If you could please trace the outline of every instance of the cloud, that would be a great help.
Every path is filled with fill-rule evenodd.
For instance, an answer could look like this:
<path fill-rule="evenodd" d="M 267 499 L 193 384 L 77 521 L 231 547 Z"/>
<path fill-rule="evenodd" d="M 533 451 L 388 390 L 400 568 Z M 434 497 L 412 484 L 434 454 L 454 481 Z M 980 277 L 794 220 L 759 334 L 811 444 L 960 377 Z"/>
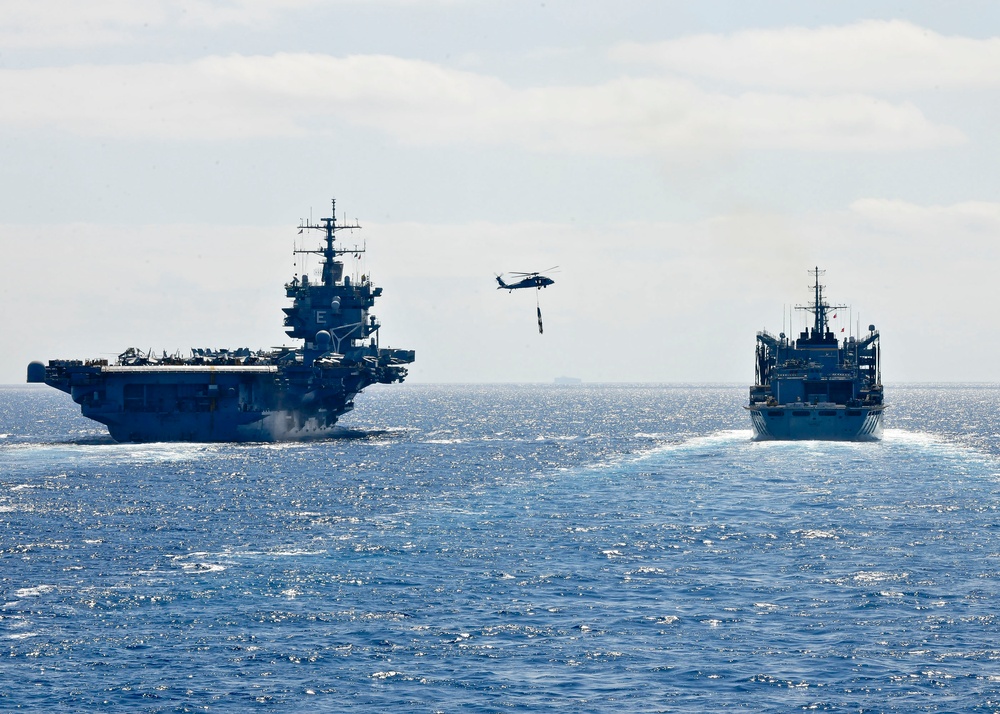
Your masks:
<path fill-rule="evenodd" d="M 875 323 L 883 330 L 887 381 L 997 380 L 1000 337 L 984 327 L 994 322 L 995 267 L 1000 260 L 999 203 L 962 203 L 936 207 L 870 197 L 834 212 L 792 216 L 769 213 L 736 213 L 696 221 L 636 222 L 584 226 L 549 222 L 436 224 L 363 222 L 368 251 L 365 264 L 348 269 L 370 275 L 386 291 L 374 310 L 382 323 L 381 344 L 417 349 L 413 382 L 549 381 L 562 372 L 594 381 L 750 381 L 755 330 L 781 330 L 786 308 L 810 299 L 810 267 L 820 266 L 831 302 L 853 306 L 842 326 Z M 113 356 L 129 346 L 171 351 L 196 346 L 260 348 L 284 342 L 281 308 L 288 304 L 282 286 L 294 271 L 290 249 L 296 234 L 293 220 L 284 228 L 206 225 L 0 225 L 0 289 L 8 308 L 0 320 L 9 347 L 0 356 L 0 382 L 22 381 L 29 360 Z M 546 334 L 537 335 L 534 293 L 498 291 L 492 275 L 499 271 L 544 269 L 557 263 L 556 284 L 538 293 Z M 962 360 L 955 360 L 955 339 L 964 340 Z M 808 316 L 795 312 L 794 334 Z"/>
<path fill-rule="evenodd" d="M 17 99 L 0 105 L 0 125 L 22 129 L 51 128 L 88 136 L 122 136 L 179 139 L 214 139 L 323 135 L 346 123 L 384 131 L 403 143 L 429 145 L 472 144 L 518 146 L 532 151 L 623 156 L 703 150 L 724 152 L 762 148 L 783 148 L 810 151 L 870 151 L 903 150 L 960 144 L 965 140 L 959 129 L 930 122 L 912 103 L 897 104 L 861 95 L 795 97 L 770 93 L 725 94 L 705 91 L 689 81 L 667 78 L 622 78 L 595 85 L 514 88 L 495 77 L 452 69 L 424 61 L 377 55 L 334 57 L 325 55 L 284 53 L 268 56 L 210 56 L 193 62 L 0 70 L 0 95 Z"/>
<path fill-rule="evenodd" d="M 948 279 L 957 274 L 981 275 L 982 285 L 992 291 L 995 281 L 988 274 L 1000 259 L 1000 243 L 996 238 L 1000 233 L 1000 204 L 993 202 L 965 202 L 949 205 L 920 205 L 898 200 L 880 199 L 862 199 L 850 205 L 851 218 L 860 232 L 873 237 L 867 255 L 879 254 L 887 263 L 906 265 L 939 265 L 938 279 Z M 982 299 L 992 302 L 992 296 L 982 295 Z"/>
<path fill-rule="evenodd" d="M 161 0 L 99 0 L 83 3 L 72 0 L 5 0 L 0 6 L 0 45 L 7 49 L 46 47 L 81 47 L 117 44 L 130 41 L 133 32 L 145 26 L 160 24 L 167 19 L 166 2 Z"/>
<path fill-rule="evenodd" d="M 966 235 L 988 236 L 993 241 L 1000 232 L 1000 204 L 993 202 L 971 201 L 948 205 L 933 205 L 925 206 L 900 200 L 878 199 L 862 199 L 852 203 L 850 208 L 853 213 L 867 221 L 873 226 L 886 231 L 914 235 L 919 234 L 944 236 L 957 234 Z"/>
<path fill-rule="evenodd" d="M 777 263 L 763 245 L 794 253 L 795 237 L 783 230 L 781 217 L 745 215 L 691 224 L 637 222 L 611 227 L 539 222 L 438 224 L 364 223 L 368 251 L 361 267 L 348 260 L 348 271 L 370 275 L 386 291 L 374 310 L 382 323 L 381 344 L 417 349 L 419 362 L 413 373 L 414 381 L 549 381 L 560 372 L 609 381 L 711 379 L 749 369 L 750 358 L 718 346 L 743 331 L 749 343 L 757 322 L 741 327 L 759 300 L 766 297 L 779 315 L 782 278 L 761 280 Z M 112 357 L 131 345 L 171 352 L 193 346 L 263 347 L 284 342 L 281 308 L 288 304 L 282 286 L 294 272 L 290 251 L 295 228 L 177 225 L 127 226 L 78 224 L 42 226 L 0 225 L 0 243 L 8 260 L 0 265 L 9 310 L 0 323 L 12 347 L 0 356 L 0 381 L 21 381 L 30 359 Z M 500 271 L 545 269 L 559 263 L 555 285 L 538 293 L 546 328 L 544 337 L 537 335 L 534 291 L 499 291 L 492 276 Z M 40 277 L 30 266 L 40 266 L 48 289 L 43 301 L 32 288 Z M 804 282 L 804 262 L 796 265 L 796 278 Z M 691 335 L 698 335 L 699 349 L 691 349 Z"/>
<path fill-rule="evenodd" d="M 249 26 L 275 22 L 281 17 L 297 10 L 334 1 L 344 4 L 378 3 L 388 5 L 447 4 L 465 2 L 470 0 L 87 0 L 4 0 L 0 5 L 0 45 L 7 50 L 21 48 L 76 48 L 135 43 L 149 30 L 164 27 L 189 29 L 198 28 L 215 29 L 227 26 Z"/>
<path fill-rule="evenodd" d="M 977 39 L 943 35 L 902 20 L 883 21 L 867 20 L 844 26 L 802 27 L 745 30 L 726 35 L 704 34 L 649 44 L 623 43 L 614 47 L 609 55 L 618 62 L 648 64 L 672 73 L 749 87 L 810 92 L 895 92 L 941 88 L 996 87 L 1000 82 L 1000 38 Z"/>

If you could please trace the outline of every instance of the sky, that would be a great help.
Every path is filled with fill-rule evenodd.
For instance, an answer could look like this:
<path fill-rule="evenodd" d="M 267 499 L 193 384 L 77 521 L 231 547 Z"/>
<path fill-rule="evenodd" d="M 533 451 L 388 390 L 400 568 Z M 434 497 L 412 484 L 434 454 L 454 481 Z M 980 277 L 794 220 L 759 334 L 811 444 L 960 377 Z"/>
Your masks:
<path fill-rule="evenodd" d="M 113 358 L 129 347 L 171 352 L 198 347 L 258 349 L 293 343 L 282 330 L 285 281 L 317 268 L 294 258 L 294 247 L 316 247 L 297 233 L 300 220 L 328 216 L 335 197 L 338 215 L 363 226 L 343 240 L 366 247 L 362 263 L 347 270 L 369 275 L 385 292 L 375 307 L 382 345 L 416 350 L 408 381 L 424 383 L 547 382 L 564 375 L 590 382 L 752 382 L 756 331 L 801 330 L 813 268 L 818 266 L 845 335 L 874 323 L 882 334 L 884 382 L 1000 382 L 1000 332 L 994 303 L 1000 284 L 1000 5 L 986 1 L 640 0 L 4 0 L 0 13 L 0 383 L 22 383 L 30 360 Z M 496 273 L 553 269 L 555 284 L 539 292 L 496 290 Z M 544 316 L 545 334 L 536 331 L 535 297 Z"/>

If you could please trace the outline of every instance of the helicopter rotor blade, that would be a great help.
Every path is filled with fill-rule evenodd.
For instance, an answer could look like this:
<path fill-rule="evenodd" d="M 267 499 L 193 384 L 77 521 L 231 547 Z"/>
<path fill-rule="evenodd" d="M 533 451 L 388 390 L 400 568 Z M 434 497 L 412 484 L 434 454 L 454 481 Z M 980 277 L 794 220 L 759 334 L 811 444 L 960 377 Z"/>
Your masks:
<path fill-rule="evenodd" d="M 539 276 L 543 273 L 554 272 L 558 272 L 559 266 L 554 266 L 541 271 L 510 271 L 509 274 L 514 275 L 526 277 L 532 277 Z"/>

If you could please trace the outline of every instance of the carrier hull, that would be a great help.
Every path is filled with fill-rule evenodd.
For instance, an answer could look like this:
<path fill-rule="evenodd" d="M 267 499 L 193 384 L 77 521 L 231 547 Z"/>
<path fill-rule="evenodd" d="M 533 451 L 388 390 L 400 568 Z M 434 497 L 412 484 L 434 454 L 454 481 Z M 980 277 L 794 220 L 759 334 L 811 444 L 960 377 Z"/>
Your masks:
<path fill-rule="evenodd" d="M 266 442 L 330 438 L 345 430 L 335 425 L 336 417 L 326 414 L 311 416 L 292 409 L 270 412 L 233 413 L 222 411 L 205 414 L 181 414 L 168 412 L 136 415 L 86 415 L 106 425 L 112 438 L 117 441 L 139 443 L 159 441 L 220 442 Z"/>
<path fill-rule="evenodd" d="M 208 442 L 302 440 L 333 437 L 341 430 L 336 424 L 340 416 L 353 409 L 353 399 L 370 381 L 357 370 L 342 368 L 330 369 L 274 366 L 103 366 L 55 361 L 46 368 L 45 383 L 70 394 L 84 416 L 106 425 L 112 438 L 119 442 L 190 441 Z"/>

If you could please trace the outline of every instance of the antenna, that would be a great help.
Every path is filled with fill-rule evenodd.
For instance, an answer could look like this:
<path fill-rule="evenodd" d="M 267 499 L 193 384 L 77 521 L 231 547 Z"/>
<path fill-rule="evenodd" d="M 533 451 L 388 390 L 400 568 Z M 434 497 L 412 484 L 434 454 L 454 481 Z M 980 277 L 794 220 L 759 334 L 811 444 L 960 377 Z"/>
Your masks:
<path fill-rule="evenodd" d="M 827 314 L 828 309 L 848 309 L 848 305 L 831 305 L 826 303 L 823 294 L 824 285 L 820 285 L 819 277 L 825 274 L 826 270 L 820 270 L 818 266 L 808 272 L 814 276 L 814 284 L 810 287 L 814 292 L 814 301 L 812 305 L 802 306 L 796 306 L 796 309 L 807 311 L 814 314 L 814 321 L 813 332 L 809 339 L 825 340 L 829 329 Z"/>
<path fill-rule="evenodd" d="M 336 199 L 331 199 L 331 217 L 320 219 L 320 224 L 313 223 L 312 219 L 307 223 L 300 224 L 299 231 L 308 230 L 319 230 L 324 232 L 325 247 L 316 250 L 296 249 L 295 253 L 307 253 L 322 255 L 324 259 L 322 265 L 322 279 L 325 286 L 336 285 L 342 274 L 342 263 L 335 259 L 339 256 L 347 254 L 357 254 L 365 251 L 355 246 L 351 249 L 334 247 L 335 238 L 338 231 L 360 229 L 360 225 L 356 223 L 350 224 L 343 223 L 338 225 L 335 218 Z"/>

